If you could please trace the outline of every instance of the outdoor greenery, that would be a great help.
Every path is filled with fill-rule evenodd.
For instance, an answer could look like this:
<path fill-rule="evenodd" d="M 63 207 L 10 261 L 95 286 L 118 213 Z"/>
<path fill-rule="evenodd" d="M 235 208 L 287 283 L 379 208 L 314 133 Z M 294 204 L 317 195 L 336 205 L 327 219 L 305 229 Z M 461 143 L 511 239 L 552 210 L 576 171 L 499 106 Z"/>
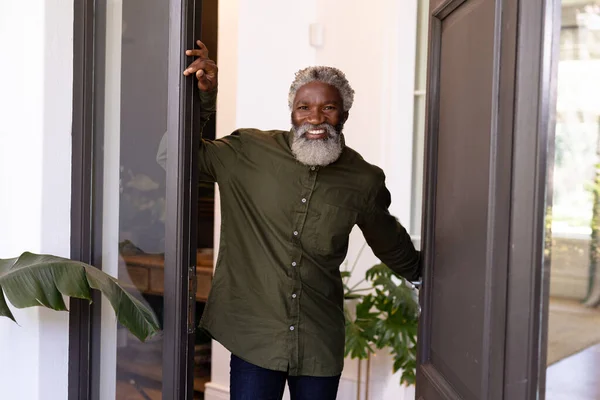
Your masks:
<path fill-rule="evenodd" d="M 375 265 L 366 272 L 365 278 L 350 288 L 348 282 L 356 266 L 356 262 L 351 270 L 342 271 L 345 294 L 346 336 L 345 355 L 357 359 L 367 359 L 370 353 L 374 353 L 376 349 L 388 349 L 394 360 L 393 372 L 402 370 L 400 382 L 408 385 L 415 384 L 416 376 L 416 349 L 418 319 L 420 310 L 418 300 L 418 293 L 412 284 L 396 274 L 384 264 Z"/>
<path fill-rule="evenodd" d="M 117 320 L 143 342 L 160 331 L 159 323 L 153 311 L 123 288 L 119 281 L 96 268 L 84 263 L 50 255 L 39 255 L 26 252 L 17 258 L 5 259 L 0 259 L 0 316 L 4 316 L 16 321 L 8 305 L 6 299 L 16 308 L 24 308 L 36 306 L 42 306 L 57 310 L 68 310 L 63 299 L 63 295 L 91 301 L 91 289 L 97 289 L 109 300 L 116 314 Z"/>
<path fill-rule="evenodd" d="M 600 260 L 600 164 L 596 164 L 594 182 L 592 189 L 593 196 L 592 219 L 591 224 L 590 259 L 589 274 L 590 278 L 588 284 L 588 292 L 584 302 L 587 306 L 596 307 L 600 304 L 600 276 L 598 275 Z"/>
<path fill-rule="evenodd" d="M 560 56 L 558 71 L 555 146 L 555 159 L 554 168 L 551 173 L 553 187 L 552 212 L 552 233 L 557 237 L 574 234 L 585 240 L 590 237 L 588 295 L 583 301 L 586 306 L 594 307 L 600 305 L 600 276 L 599 272 L 600 254 L 600 168 L 598 164 L 600 145 L 600 120 L 597 84 L 600 58 L 600 3 L 595 1 L 563 3 L 561 14 Z"/>

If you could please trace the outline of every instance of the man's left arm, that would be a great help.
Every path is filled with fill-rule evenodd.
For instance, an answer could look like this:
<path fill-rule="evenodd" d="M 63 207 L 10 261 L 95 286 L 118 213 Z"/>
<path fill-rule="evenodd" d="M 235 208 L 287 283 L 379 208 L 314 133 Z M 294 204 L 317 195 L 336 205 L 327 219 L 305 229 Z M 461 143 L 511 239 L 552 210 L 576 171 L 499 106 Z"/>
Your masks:
<path fill-rule="evenodd" d="M 371 200 L 367 210 L 361 217 L 358 224 L 368 244 L 379 259 L 395 272 L 410 281 L 417 281 L 421 275 L 420 252 L 415 249 L 409 234 L 396 218 L 389 213 L 389 207 L 391 203 L 391 196 L 382 179 L 376 193 Z"/>

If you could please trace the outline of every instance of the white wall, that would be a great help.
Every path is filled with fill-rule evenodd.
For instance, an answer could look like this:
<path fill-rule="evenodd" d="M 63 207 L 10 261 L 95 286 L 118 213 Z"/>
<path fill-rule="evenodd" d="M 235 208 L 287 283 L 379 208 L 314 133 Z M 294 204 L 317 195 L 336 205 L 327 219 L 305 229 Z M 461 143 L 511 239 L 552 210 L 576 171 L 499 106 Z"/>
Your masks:
<path fill-rule="evenodd" d="M 346 0 L 342 8 L 336 1 L 320 0 L 317 9 L 317 21 L 323 25 L 325 30 L 325 46 L 317 51 L 316 64 L 335 66 L 344 71 L 356 91 L 355 102 L 345 129 L 347 144 L 361 153 L 366 160 L 381 167 L 385 171 L 393 202 L 390 210 L 408 228 L 410 224 L 414 87 L 417 15 L 417 1 L 382 0 L 368 3 L 358 0 Z M 370 399 L 402 399 L 411 397 L 411 392 L 399 386 L 399 375 L 391 375 L 391 359 L 384 351 L 372 360 L 371 370 Z M 340 399 L 355 399 L 358 362 L 347 359 L 340 389 Z M 362 254 L 353 278 L 359 280 L 368 268 L 379 261 L 368 249 Z M 354 261 L 365 239 L 356 228 L 351 237 L 349 260 Z M 366 371 L 361 375 L 365 379 Z"/>
<path fill-rule="evenodd" d="M 5 0 L 0 3 L 0 50 L 3 61 L 0 65 L 0 223 L 0 258 L 14 257 L 26 250 L 68 256 L 70 251 L 70 190 L 72 82 L 72 54 L 73 6 L 71 2 L 59 0 Z M 4 318 L 0 320 L 0 398 L 4 400 L 37 399 L 64 400 L 67 396 L 68 354 L 68 314 L 39 309 L 15 310 L 18 325 Z"/>
<path fill-rule="evenodd" d="M 287 93 L 295 71 L 309 65 L 327 65 L 339 67 L 346 73 L 356 92 L 355 102 L 345 129 L 347 143 L 367 159 L 385 169 L 393 201 L 391 210 L 408 228 L 410 219 L 415 50 L 416 46 L 417 0 L 383 0 L 367 3 L 356 0 L 311 0 L 300 3 L 284 0 L 219 0 L 219 46 L 220 92 L 218 101 L 217 136 L 222 137 L 239 127 L 252 127 L 264 129 L 289 129 L 290 117 L 287 105 Z M 373 359 L 371 374 L 371 399 L 414 399 L 414 391 L 399 386 L 399 375 L 391 376 L 391 360 L 383 352 Z M 212 382 L 207 385 L 206 399 L 228 399 L 229 369 L 229 353 L 215 342 L 212 360 Z M 347 360 L 338 399 L 356 399 L 357 363 Z M 325 44 L 319 48 L 311 47 L 309 41 L 309 26 L 312 22 L 322 24 Z M 356 279 L 378 260 L 367 250 L 363 255 L 355 273 Z M 354 260 L 364 240 L 359 232 L 353 232 L 348 259 Z M 216 226 L 220 225 L 220 212 L 216 210 Z"/>
<path fill-rule="evenodd" d="M 316 0 L 309 0 L 300 2 L 275 0 L 238 0 L 239 8 L 237 56 L 238 73 L 237 78 L 237 115 L 236 122 L 239 127 L 249 127 L 263 129 L 288 129 L 290 125 L 290 118 L 287 100 L 289 87 L 295 72 L 314 60 L 316 50 L 310 46 L 308 40 L 308 25 L 314 20 Z M 230 79 L 221 75 L 219 80 Z M 225 44 L 220 42 L 218 47 L 222 48 Z"/>
<path fill-rule="evenodd" d="M 366 160 L 383 168 L 386 173 L 388 186 L 393 196 L 392 212 L 408 227 L 410 219 L 412 139 L 416 38 L 417 0 L 380 0 L 367 3 L 359 0 L 346 0 L 342 3 L 338 1 L 320 0 L 317 7 L 317 21 L 324 26 L 324 46 L 317 51 L 316 64 L 334 66 L 344 71 L 356 91 L 355 102 L 345 129 L 347 144 L 361 153 Z"/>

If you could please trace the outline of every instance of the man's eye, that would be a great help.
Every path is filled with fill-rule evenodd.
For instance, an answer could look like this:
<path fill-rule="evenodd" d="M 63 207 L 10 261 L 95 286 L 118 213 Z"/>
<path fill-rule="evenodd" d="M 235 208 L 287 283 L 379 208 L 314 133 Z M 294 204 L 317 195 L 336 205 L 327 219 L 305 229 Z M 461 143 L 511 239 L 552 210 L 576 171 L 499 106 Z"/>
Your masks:
<path fill-rule="evenodd" d="M 298 108 L 296 109 L 301 110 L 308 110 L 308 107 L 306 106 L 298 106 Z"/>
<path fill-rule="evenodd" d="M 334 106 L 326 106 L 325 105 L 324 110 L 334 110 L 337 108 Z"/>

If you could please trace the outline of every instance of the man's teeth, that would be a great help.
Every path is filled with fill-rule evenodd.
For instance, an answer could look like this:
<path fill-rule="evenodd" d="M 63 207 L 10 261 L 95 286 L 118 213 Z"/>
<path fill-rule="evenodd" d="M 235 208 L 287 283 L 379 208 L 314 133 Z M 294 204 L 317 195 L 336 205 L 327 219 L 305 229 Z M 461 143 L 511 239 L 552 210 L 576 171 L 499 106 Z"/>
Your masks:
<path fill-rule="evenodd" d="M 324 134 L 325 132 L 326 131 L 322 129 L 320 130 L 309 130 L 308 133 L 314 135 Z"/>

